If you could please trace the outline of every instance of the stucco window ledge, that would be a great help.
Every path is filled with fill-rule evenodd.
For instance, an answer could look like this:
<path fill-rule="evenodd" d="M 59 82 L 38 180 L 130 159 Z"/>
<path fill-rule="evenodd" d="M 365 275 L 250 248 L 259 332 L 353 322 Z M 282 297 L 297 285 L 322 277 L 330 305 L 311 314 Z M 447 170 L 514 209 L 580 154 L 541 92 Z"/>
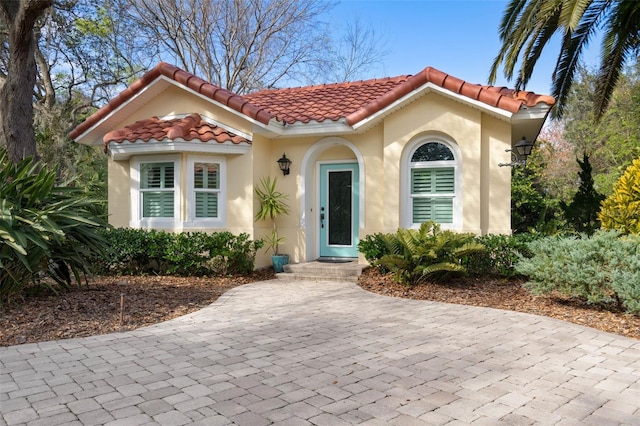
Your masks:
<path fill-rule="evenodd" d="M 250 150 L 251 146 L 246 144 L 226 144 L 206 142 L 198 142 L 174 141 L 170 142 L 162 141 L 151 141 L 147 142 L 139 141 L 133 143 L 129 142 L 125 142 L 117 144 L 111 143 L 108 147 L 108 153 L 113 161 L 126 160 L 132 156 L 141 155 L 150 155 L 174 153 L 180 153 L 215 154 L 221 155 L 232 154 L 245 154 Z"/>

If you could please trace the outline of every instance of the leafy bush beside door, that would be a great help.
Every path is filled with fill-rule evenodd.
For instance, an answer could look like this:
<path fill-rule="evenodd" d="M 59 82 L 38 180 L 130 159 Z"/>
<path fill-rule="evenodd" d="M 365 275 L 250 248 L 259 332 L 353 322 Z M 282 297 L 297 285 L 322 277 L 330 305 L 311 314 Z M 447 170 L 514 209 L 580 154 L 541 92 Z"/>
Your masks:
<path fill-rule="evenodd" d="M 465 273 L 466 269 L 462 262 L 464 257 L 476 252 L 484 250 L 484 246 L 474 240 L 474 235 L 467 233 L 458 233 L 448 230 L 442 231 L 439 225 L 430 221 L 422 224 L 419 229 L 399 229 L 396 234 L 388 234 L 383 237 L 389 253 L 382 256 L 376 263 L 391 271 L 397 281 L 409 285 L 417 284 L 428 279 L 434 281 L 441 281 L 453 275 Z"/>

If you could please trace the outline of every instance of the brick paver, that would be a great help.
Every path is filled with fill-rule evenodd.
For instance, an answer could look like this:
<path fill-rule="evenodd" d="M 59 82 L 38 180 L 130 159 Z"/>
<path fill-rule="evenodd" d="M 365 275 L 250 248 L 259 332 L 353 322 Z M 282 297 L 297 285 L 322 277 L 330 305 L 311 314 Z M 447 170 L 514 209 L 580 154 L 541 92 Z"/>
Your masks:
<path fill-rule="evenodd" d="M 504 425 L 640 424 L 640 341 L 606 333 L 544 317 L 492 309 L 389 298 L 365 292 L 352 283 L 269 281 L 237 287 L 203 310 L 168 322 L 131 332 L 0 348 L 0 425 L 34 425 L 83 424 L 138 425 L 153 424 L 253 425 L 427 424 L 432 425 L 481 424 Z"/>

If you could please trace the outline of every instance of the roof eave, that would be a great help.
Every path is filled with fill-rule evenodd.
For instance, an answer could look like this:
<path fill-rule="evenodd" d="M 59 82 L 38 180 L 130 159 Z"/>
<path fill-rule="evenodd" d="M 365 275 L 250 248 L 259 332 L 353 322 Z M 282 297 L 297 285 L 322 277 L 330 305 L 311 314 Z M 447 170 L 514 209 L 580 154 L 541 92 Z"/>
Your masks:
<path fill-rule="evenodd" d="M 145 155 L 188 152 L 192 153 L 213 154 L 245 154 L 251 149 L 251 145 L 243 143 L 243 144 L 205 142 L 196 141 L 192 142 L 181 140 L 164 140 L 160 141 L 153 139 L 145 142 L 141 140 L 133 142 L 126 141 L 118 143 L 114 142 L 110 142 L 107 147 L 108 153 L 112 160 L 126 160 L 135 155 Z"/>
<path fill-rule="evenodd" d="M 435 92 L 444 96 L 462 103 L 467 104 L 488 114 L 505 121 L 509 121 L 514 115 L 512 112 L 496 107 L 487 104 L 460 94 L 455 93 L 430 82 L 428 82 L 418 88 L 408 93 L 402 97 L 371 115 L 364 118 L 357 122 L 353 123 L 353 129 L 361 131 L 371 127 L 377 125 L 379 121 L 393 112 L 413 102 L 417 99 L 429 93 Z"/>
<path fill-rule="evenodd" d="M 148 84 L 117 106 L 111 111 L 79 135 L 73 139 L 78 143 L 97 146 L 102 145 L 101 135 L 106 133 L 114 126 L 103 126 L 108 122 L 116 118 L 118 124 L 124 121 L 134 110 L 147 103 L 155 96 L 173 85 L 180 88 L 237 116 L 259 127 L 266 127 L 270 126 L 245 114 L 240 111 L 203 94 L 187 86 L 180 82 L 161 74 Z M 95 130 L 99 130 L 96 135 Z"/>
<path fill-rule="evenodd" d="M 321 122 L 315 121 L 311 121 L 307 123 L 298 122 L 291 124 L 284 124 L 273 119 L 269 126 L 259 126 L 259 128 L 254 128 L 255 132 L 271 138 L 282 138 L 306 136 L 341 135 L 355 132 L 353 127 L 349 126 L 343 118 L 337 121 L 326 120 Z"/>
<path fill-rule="evenodd" d="M 162 74 L 150 82 L 149 84 L 142 88 L 95 123 L 73 139 L 75 142 L 91 146 L 99 146 L 103 145 L 103 135 L 110 131 L 112 126 L 101 128 L 109 121 L 116 119 L 119 123 L 125 120 L 127 116 L 132 115 L 127 112 L 132 105 L 146 104 L 151 99 L 158 94 L 167 89 L 168 85 L 157 86 L 159 80 L 163 79 Z M 117 119 L 122 115 L 122 119 Z"/>

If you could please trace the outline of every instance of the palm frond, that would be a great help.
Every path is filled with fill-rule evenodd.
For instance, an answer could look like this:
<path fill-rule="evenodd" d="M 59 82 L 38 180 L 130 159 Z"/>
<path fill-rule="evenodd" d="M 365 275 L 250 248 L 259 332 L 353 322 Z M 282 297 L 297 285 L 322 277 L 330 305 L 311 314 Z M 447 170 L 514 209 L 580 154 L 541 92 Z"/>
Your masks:
<path fill-rule="evenodd" d="M 553 112 L 553 118 L 561 118 L 564 113 L 572 84 L 575 78 L 583 51 L 586 47 L 599 26 L 601 20 L 606 14 L 608 3 L 606 0 L 593 1 L 589 8 L 584 13 L 581 22 L 574 32 L 569 32 L 565 33 L 556 65 L 552 75 L 552 95 L 558 100 Z"/>
<path fill-rule="evenodd" d="M 596 84 L 595 116 L 600 119 L 608 105 L 621 72 L 627 60 L 633 53 L 637 54 L 640 49 L 640 2 L 616 2 L 611 12 L 611 17 L 606 24 L 601 53 L 603 59 Z"/>

